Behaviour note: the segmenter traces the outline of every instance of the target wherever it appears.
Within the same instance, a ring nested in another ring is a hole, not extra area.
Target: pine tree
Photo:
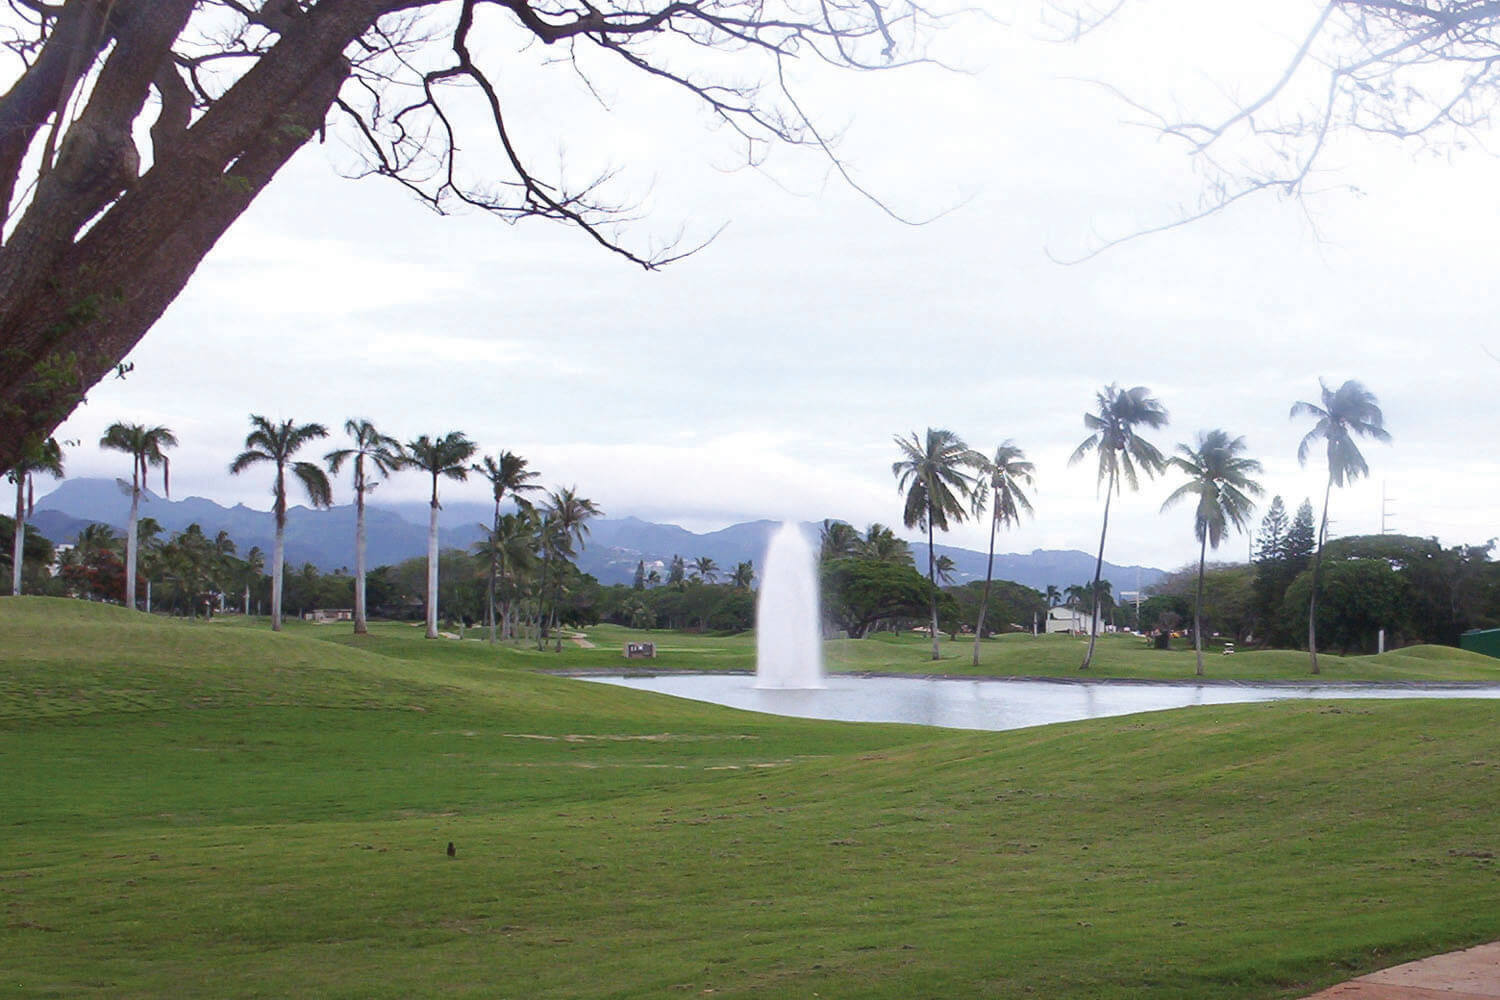
[[[1316,527],[1313,509],[1309,500],[1305,498],[1298,511],[1286,538],[1286,561],[1289,577],[1293,577],[1308,566],[1316,546]]]
[[[1282,498],[1278,494],[1270,504],[1264,517],[1256,537],[1256,552],[1255,561],[1257,565],[1277,563],[1284,558],[1286,541],[1290,525]]]
[[[643,560],[638,562],[634,577],[633,588],[638,591],[645,589],[646,583],[646,572]]]

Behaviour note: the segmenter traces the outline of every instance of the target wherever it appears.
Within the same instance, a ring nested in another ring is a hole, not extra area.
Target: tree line
[[[1103,560],[1112,502],[1125,485],[1137,492],[1141,477],[1152,478],[1171,469],[1186,478],[1163,502],[1162,511],[1184,502],[1192,503],[1194,537],[1200,544],[1193,609],[1197,673],[1203,674],[1202,618],[1208,549],[1217,549],[1230,529],[1245,531],[1263,487],[1253,478],[1262,472],[1261,463],[1245,456],[1246,442],[1222,429],[1202,430],[1193,443],[1180,443],[1170,459],[1141,433],[1168,425],[1168,409],[1143,385],[1124,390],[1113,384],[1096,393],[1096,406],[1082,416],[1088,434],[1068,459],[1072,465],[1094,455],[1104,504],[1096,567],[1092,582],[1089,642],[1080,670],[1091,668],[1101,614]],[[903,524],[927,532],[929,600],[933,660],[940,659],[937,566],[933,543],[934,532],[990,510],[990,544],[985,589],[991,586],[995,532],[999,527],[1016,523],[1022,511],[1032,511],[1023,489],[1032,483],[1035,470],[1011,440],[1003,443],[992,458],[971,448],[950,430],[928,428],[925,436],[895,436],[901,458],[891,466],[905,500]],[[1376,397],[1357,380],[1347,380],[1334,390],[1320,380],[1321,402],[1296,401],[1290,409],[1290,418],[1309,417],[1315,422],[1300,441],[1297,457],[1304,465],[1313,447],[1321,441],[1326,447],[1328,479],[1307,589],[1307,643],[1312,673],[1317,674],[1319,584],[1332,490],[1369,474],[1355,438],[1390,441]],[[980,601],[973,660],[977,667],[986,601]]]
[[[460,431],[419,436],[403,444],[362,418],[345,421],[346,445],[323,454],[321,463],[296,457],[309,445],[330,435],[325,424],[268,419],[253,413],[243,449],[227,467],[234,476],[263,465],[272,471],[274,539],[267,600],[272,630],[281,630],[285,592],[284,547],[288,494],[296,486],[316,509],[333,506],[331,475],[349,469],[356,513],[356,562],[349,596],[355,633],[367,633],[366,498],[384,479],[403,470],[419,471],[430,479],[430,508],[423,608],[428,638],[438,637],[442,560],[438,545],[441,479],[465,481],[472,472],[488,481],[495,506],[493,519],[471,556],[484,568],[485,596],[481,610],[493,642],[498,629],[514,637],[524,605],[540,646],[558,625],[573,560],[589,533],[588,522],[603,512],[573,486],[544,491],[525,459],[507,450],[472,462],[479,446]],[[196,524],[157,545],[160,526],[140,515],[140,503],[153,471],[160,468],[163,492],[170,497],[170,452],[179,442],[168,427],[118,422],[108,428],[98,445],[131,457],[130,507],[125,538],[117,543],[107,526],[92,525],[64,557],[60,574],[67,589],[141,608],[136,585],[142,570],[170,568],[169,579],[194,613],[205,594],[224,595],[228,580],[244,581],[246,611],[253,582],[267,567],[259,550],[252,547],[245,560],[233,561],[234,543],[223,533],[208,541]],[[63,476],[63,447],[52,438],[28,452],[7,474],[16,489],[10,592],[22,594],[28,552],[51,563],[53,554],[27,544],[26,521],[33,509],[36,476]],[[505,500],[513,502],[514,513],[501,510]],[[318,575],[304,567],[304,583]],[[143,556],[143,524],[149,553]]]

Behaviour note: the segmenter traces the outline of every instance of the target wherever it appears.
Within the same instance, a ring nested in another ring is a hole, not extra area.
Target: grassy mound
[[[1292,998],[1365,970],[1498,937],[1495,813],[1500,741],[1493,702],[1306,702],[1203,708],[996,734],[782,720],[536,673],[563,657],[466,642],[424,642],[406,626],[384,626],[358,643],[342,629],[299,627],[279,636],[230,625],[163,621],[70,602],[0,600],[0,992],[15,996],[645,997],[680,996]],[[618,648],[575,652],[619,664]]]

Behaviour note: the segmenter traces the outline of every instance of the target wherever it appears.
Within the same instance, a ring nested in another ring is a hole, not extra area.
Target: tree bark
[[[1316,617],[1317,597],[1322,553],[1326,538],[1329,505],[1333,483],[1333,475],[1331,469],[1329,479],[1325,492],[1325,500],[1314,558],[1310,592],[1309,610],[1308,641],[1312,674],[1316,675],[1320,673],[1317,655],[1316,632]]]
[[[365,513],[365,487],[362,464],[363,455],[358,455],[356,459],[356,570],[354,590],[354,634],[368,634],[366,617],[366,536]]]
[[[438,519],[439,505],[437,489],[437,474],[434,472],[429,524],[427,562],[427,577],[426,638],[435,639],[439,637],[437,625],[438,617]]]
[[[1109,518],[1109,513],[1116,482],[1116,474],[1112,469],[1106,495],[1106,502],[1093,586],[1093,616],[1091,621],[1089,645],[1084,660],[1079,669],[1086,670],[1090,668],[1095,649],[1098,625],[1100,601],[1099,588],[1102,572],[1102,561]]]
[[[277,42],[195,123],[156,155],[149,171],[135,177],[130,129],[176,34],[172,27],[191,12],[192,0],[118,0],[131,13],[128,26],[120,29],[80,121],[70,128],[58,158],[0,252],[0,343],[7,350],[7,364],[0,369],[0,467],[12,466],[27,445],[43,439],[134,346],[180,292],[204,256],[290,158],[320,128],[351,67],[342,52],[385,12],[425,5],[414,0],[324,0],[306,14],[289,20]],[[19,83],[0,103],[0,120],[36,103],[44,74],[39,72],[31,84]]]
[[[22,575],[25,529],[25,475],[18,475],[14,527],[12,587],[11,595],[20,596],[22,592]]]
[[[138,547],[138,512],[141,488],[141,466],[144,460],[139,456],[133,456],[131,505],[127,529],[126,550],[126,607],[132,610],[136,609]]]
[[[1196,672],[1198,676],[1204,676],[1204,668],[1201,635],[1202,629],[1201,609],[1203,600],[1207,536],[1206,530],[1200,545],[1200,561],[1198,572],[1194,620],[1194,630],[1195,648],[1197,661]]]
[[[983,597],[977,618],[973,651],[972,666],[978,667],[980,659],[980,646],[991,587],[993,566],[993,553],[996,531],[996,520],[992,513],[987,564],[987,571],[983,593]]]
[[[932,492],[928,489],[928,513],[927,522],[929,541],[929,579],[931,586],[930,597],[932,652],[932,661],[940,661],[940,642],[938,629],[937,606],[937,586],[935,580],[935,555],[933,545],[933,533],[931,501]]]
[[[282,631],[283,568],[284,552],[284,535],[286,516],[286,504],[284,470],[282,464],[278,461],[275,485],[274,512],[275,516],[275,532],[272,563],[271,626],[273,631]]]

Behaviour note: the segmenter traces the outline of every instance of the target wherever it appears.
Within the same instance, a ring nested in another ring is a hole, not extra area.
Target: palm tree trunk
[[[1110,506],[1115,488],[1116,474],[1112,468],[1107,488],[1102,530],[1093,585],[1093,614],[1091,622],[1089,645],[1084,660],[1079,669],[1086,670],[1090,668],[1095,649],[1100,605],[1099,586],[1102,573],[1102,561],[1108,525]]]
[[[544,633],[545,613],[545,599],[550,557],[550,553],[544,546],[541,580],[537,595],[537,647],[539,651],[544,651],[546,637]]]
[[[140,464],[138,460],[132,472],[132,498],[127,531],[125,562],[126,580],[125,606],[132,610],[136,609],[138,542],[138,513],[141,483]]]
[[[367,543],[365,519],[364,485],[361,481],[356,488],[356,572],[354,586],[354,634],[368,634],[366,615],[366,547]]]
[[[1206,529],[1200,547],[1200,561],[1198,574],[1194,621],[1194,634],[1197,663],[1196,671],[1198,676],[1204,676],[1204,670],[1201,635],[1202,629],[1201,609],[1203,600],[1207,534]]]
[[[17,476],[17,494],[15,510],[13,556],[12,589],[11,593],[16,596],[21,595],[24,541],[25,533],[25,511],[24,496],[26,475]]]
[[[932,660],[937,662],[940,658],[940,651],[937,612],[937,587],[935,579],[935,556],[933,546],[933,533],[930,498],[932,492],[928,491],[929,500],[927,521],[929,541],[929,580],[931,585],[930,596],[932,651]]]
[[[278,509],[273,550],[271,609],[272,618],[271,625],[273,631],[282,631],[282,622],[283,572],[284,546],[284,534],[285,516]]]
[[[250,587],[247,583],[244,590],[243,599],[243,604],[244,608],[243,613],[247,619],[250,613]],[[149,609],[149,597],[148,599],[148,611]],[[148,587],[149,589],[149,580]]]
[[[490,569],[488,582],[486,611],[489,635],[489,644],[493,646],[496,642],[496,583],[498,567],[498,553],[495,547],[499,536],[500,500],[497,494],[490,547]]]
[[[972,665],[978,668],[980,656],[980,645],[991,587],[993,563],[993,553],[996,531],[996,520],[992,515],[989,543],[986,577],[982,600],[977,619],[973,652]]]
[[[1325,492],[1325,500],[1315,553],[1310,591],[1308,639],[1312,674],[1316,675],[1320,673],[1317,657],[1316,630],[1316,614],[1318,587],[1320,573],[1321,557],[1326,538],[1329,505],[1333,480],[1332,471]]]
[[[426,638],[433,639],[438,638],[437,620],[438,616],[437,598],[438,594],[438,519],[437,478],[435,473],[433,479],[433,491],[431,500],[428,538]]]

